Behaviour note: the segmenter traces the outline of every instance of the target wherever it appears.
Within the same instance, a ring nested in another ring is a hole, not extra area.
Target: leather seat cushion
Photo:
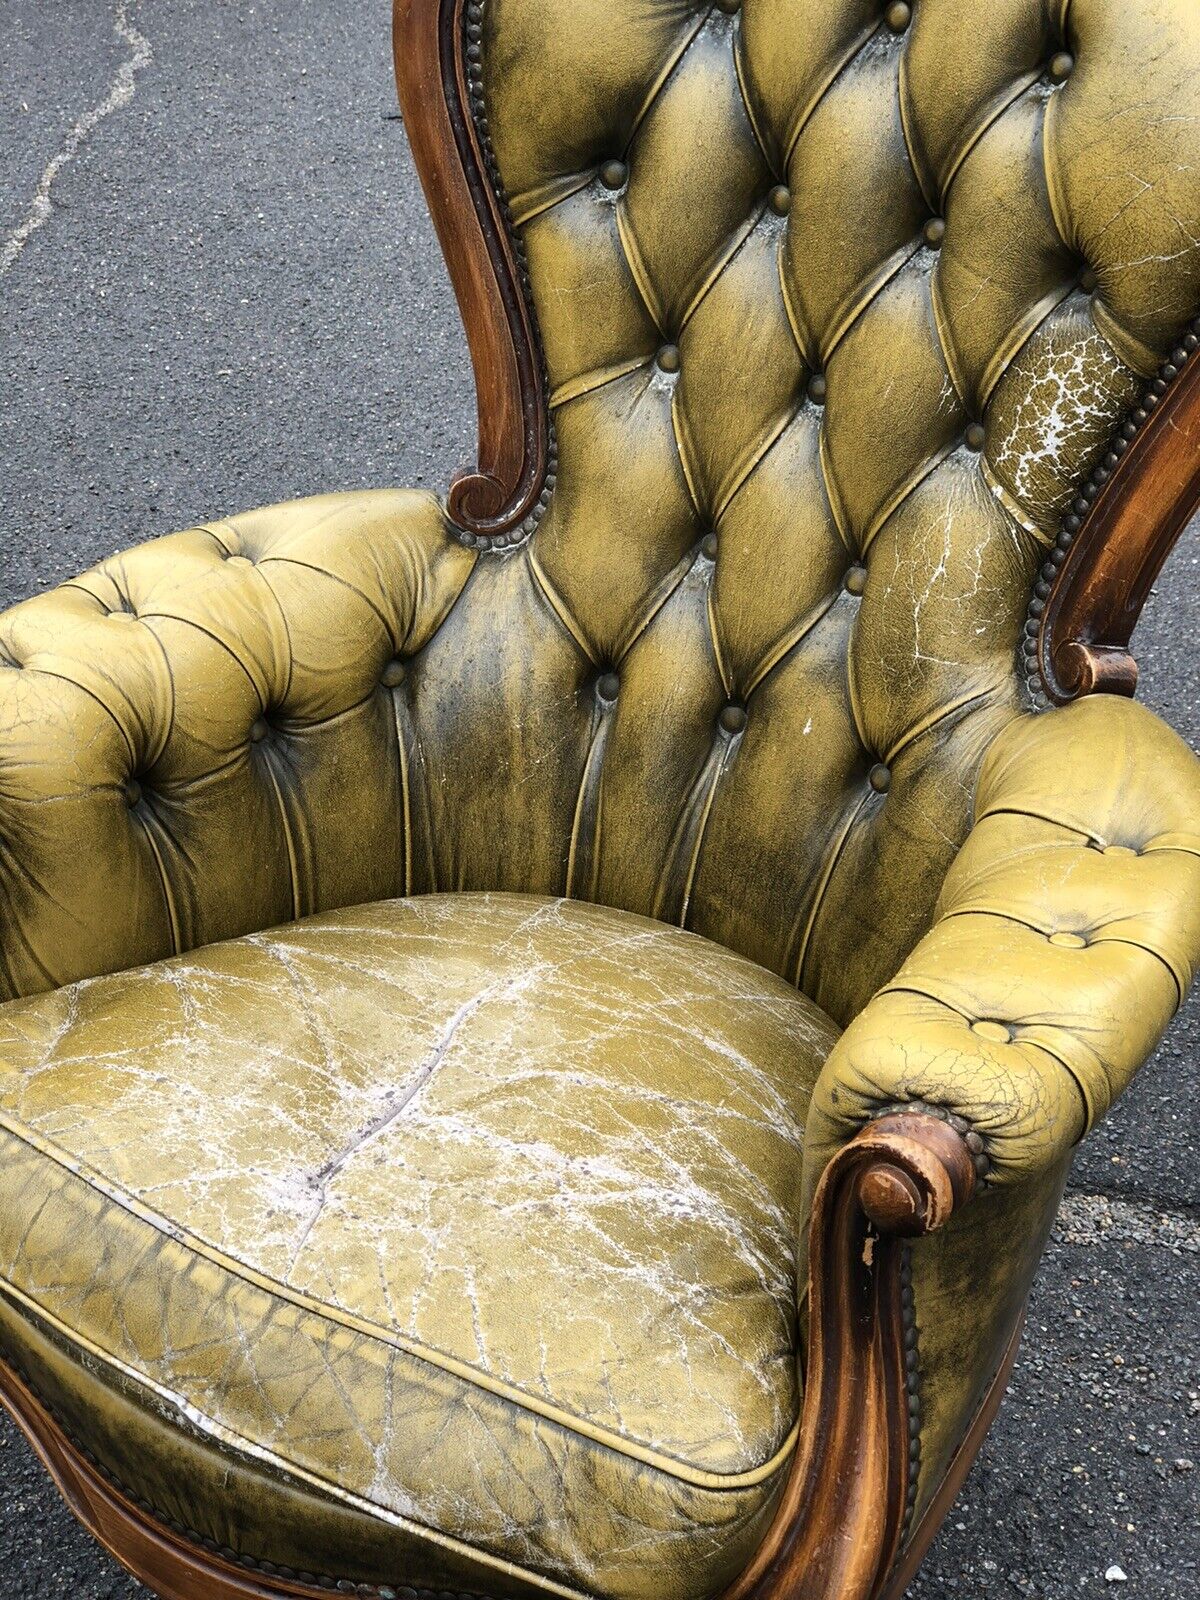
[[[129,1489],[195,1534],[275,1563],[345,1562],[331,1577],[528,1592],[661,1595],[709,1594],[734,1576],[764,1532],[796,1439],[800,1153],[809,1090],[838,1030],[811,1002],[762,968],[696,936],[608,908],[525,896],[442,895],[338,911],[0,1007],[0,1350],[43,1389],[74,1435]]]

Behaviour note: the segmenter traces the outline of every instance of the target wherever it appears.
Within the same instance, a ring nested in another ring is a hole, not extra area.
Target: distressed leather
[[[254,1497],[231,1511],[204,1476],[175,1483],[161,1511],[243,1553],[360,1581],[493,1584],[513,1574],[550,1593],[705,1595],[734,1578],[761,1536],[794,1449],[798,1414],[796,1338],[800,1163],[807,1095],[837,1031],[810,1001],[754,963],[686,933],[606,908],[526,897],[453,894],[340,911],[0,1008],[0,1349],[24,1369],[53,1367],[38,1338],[86,1352],[83,1374],[49,1371],[59,1410],[143,1498],[163,1493],[163,1418],[184,1430],[194,1456],[219,1449],[316,1499],[325,1546],[300,1561]],[[367,1562],[355,1547],[364,1518],[374,1521]]]
[[[1191,0],[914,0],[912,25],[893,33],[880,0],[750,0],[733,12],[664,0],[487,0],[480,32],[488,139],[526,261],[549,380],[559,471],[549,505],[529,543],[500,552],[464,548],[433,497],[389,490],[306,501],[209,524],[132,551],[0,617],[0,985],[15,1017],[62,1016],[63,997],[17,1000],[341,907],[473,889],[572,898],[678,925],[675,1003],[708,1018],[726,974],[695,995],[713,941],[753,963],[763,993],[803,992],[811,1049],[775,1035],[752,1060],[808,1129],[801,1190],[811,1192],[830,1153],[883,1104],[920,1097],[967,1119],[990,1161],[985,1194],[913,1255],[921,1354],[922,1506],[967,1424],[1018,1315],[1074,1144],[1138,1067],[1188,983],[1197,957],[1197,763],[1146,711],[1108,701],[1032,717],[1015,667],[1026,603],[1069,500],[1127,404],[1200,307],[1200,12]],[[767,1482],[722,1501],[655,1468],[566,1452],[546,1533],[535,1497],[512,1520],[447,1379],[425,1418],[442,1454],[423,1460],[419,1507],[462,1546],[452,1558],[412,1534],[423,1581],[464,1585],[475,1561],[528,1561],[529,1582],[635,1595],[706,1593],[747,1554],[769,1511]],[[83,1329],[126,1338],[86,1215],[134,1228],[78,1150],[74,1175],[42,1149],[22,1165],[21,1205],[78,1203],[49,1246],[101,1281],[46,1330],[26,1302],[4,1301],[5,1335],[111,1464],[145,1411],[147,1491],[228,1527],[258,1458],[181,1420],[175,1471],[149,1395],[190,1375],[160,1336],[179,1276],[140,1296],[139,1344],[121,1381],[91,1365]],[[312,1503],[312,1549],[360,1550],[364,1568],[401,1548],[397,1523],[358,1502],[390,1437],[382,1423],[309,1482],[305,1462],[262,1462],[263,1528],[301,1546],[294,1507]],[[716,1422],[708,1354],[675,1341],[678,1413],[632,1401],[644,1446],[733,1474],[771,1460],[796,1396],[780,1387],[745,1437]],[[118,1096],[116,1020],[96,1057],[70,1026],[77,1082],[56,1079],[76,1140],[105,1125]],[[786,1272],[740,1327],[729,1361],[779,1375],[788,1338]],[[190,992],[194,1026],[225,1031],[231,1060],[254,1055],[263,1020],[217,981]],[[732,1093],[757,1094],[744,1047],[697,1076],[688,1115],[708,1127]],[[194,1068],[173,1058],[121,1140],[165,1160],[159,1113]],[[634,1296],[619,1375],[636,1388],[647,1328],[666,1333],[682,1303]],[[161,1250],[185,1250],[200,1225],[196,1167],[162,1206]],[[484,1207],[446,1223],[459,1263],[485,1259]],[[283,1167],[301,1156],[297,1131],[264,1082],[260,1099]],[[544,1024],[596,1003],[596,978],[583,960]],[[669,1282],[703,1296],[711,1263],[682,1242]],[[590,1393],[577,1368],[579,1425],[617,1427],[612,1396]],[[262,958],[263,942],[222,946],[165,973]],[[464,966],[500,958],[462,908]],[[247,1187],[244,1161],[229,1180],[261,1222],[284,1200]],[[382,1418],[359,1350],[348,1407]],[[159,997],[172,980],[143,973],[106,993]],[[344,999],[345,974],[308,979],[314,1004]],[[549,1316],[544,1283],[525,1279],[523,1315]],[[554,1309],[602,1291],[588,1265]],[[125,1035],[134,1058],[155,1038],[149,1014]],[[507,1035],[487,1068],[502,1106]],[[613,1078],[585,1085],[596,1125]],[[837,1025],[848,1030],[804,1107]],[[737,1195],[739,1226],[752,1226],[759,1199]],[[598,1531],[572,1546],[581,1507]]]

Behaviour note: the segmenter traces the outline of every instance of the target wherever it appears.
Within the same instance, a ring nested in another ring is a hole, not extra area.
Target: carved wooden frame
[[[944,1121],[918,1109],[883,1116],[858,1133],[830,1164],[817,1193],[810,1232],[808,1362],[799,1443],[774,1522],[757,1554],[721,1600],[899,1600],[958,1491],[1000,1402],[1016,1352],[1021,1324],[1013,1327],[1006,1355],[923,1518],[912,1528],[919,1446],[912,1421],[917,1363],[907,1241],[939,1228],[974,1192],[977,1171],[965,1139]],[[394,0],[396,73],[406,127],[459,303],[474,367],[479,421],[476,466],[454,478],[447,506],[464,542],[480,548],[515,543],[530,532],[554,482],[554,443],[544,370],[523,256],[498,182],[483,102],[479,0]],[[1059,704],[1095,690],[1132,694],[1137,679],[1129,639],[1155,577],[1200,499],[1200,333],[1200,322],[1189,329],[1076,498],[1038,579],[1022,646],[1027,677],[1037,697]],[[0,1360],[0,1399],[32,1442],[74,1513],[115,1557],[165,1600],[315,1600],[339,1588],[386,1600],[391,1589],[287,1573],[206,1546],[123,1493],[74,1443],[22,1378]]]

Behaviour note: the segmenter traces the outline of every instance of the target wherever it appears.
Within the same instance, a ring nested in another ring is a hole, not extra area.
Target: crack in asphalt
[[[114,31],[131,51],[120,65],[106,96],[75,121],[59,149],[44,169],[25,217],[7,237],[0,249],[0,279],[14,266],[31,237],[51,219],[54,209],[51,191],[62,171],[73,161],[99,124],[112,114],[130,103],[136,90],[137,75],[154,61],[151,43],[129,20],[130,0],[118,0],[113,19]]]

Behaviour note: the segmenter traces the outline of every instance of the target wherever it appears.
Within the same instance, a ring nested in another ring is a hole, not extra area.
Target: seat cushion
[[[807,999],[760,967],[696,936],[608,908],[523,896],[443,895],[342,910],[0,1007],[0,1347],[114,1477],[168,1519],[241,1555],[357,1582],[453,1586],[495,1594],[708,1595],[736,1574],[765,1530],[794,1446],[797,1418],[798,1199],[802,1133],[809,1091],[837,1030]]]

